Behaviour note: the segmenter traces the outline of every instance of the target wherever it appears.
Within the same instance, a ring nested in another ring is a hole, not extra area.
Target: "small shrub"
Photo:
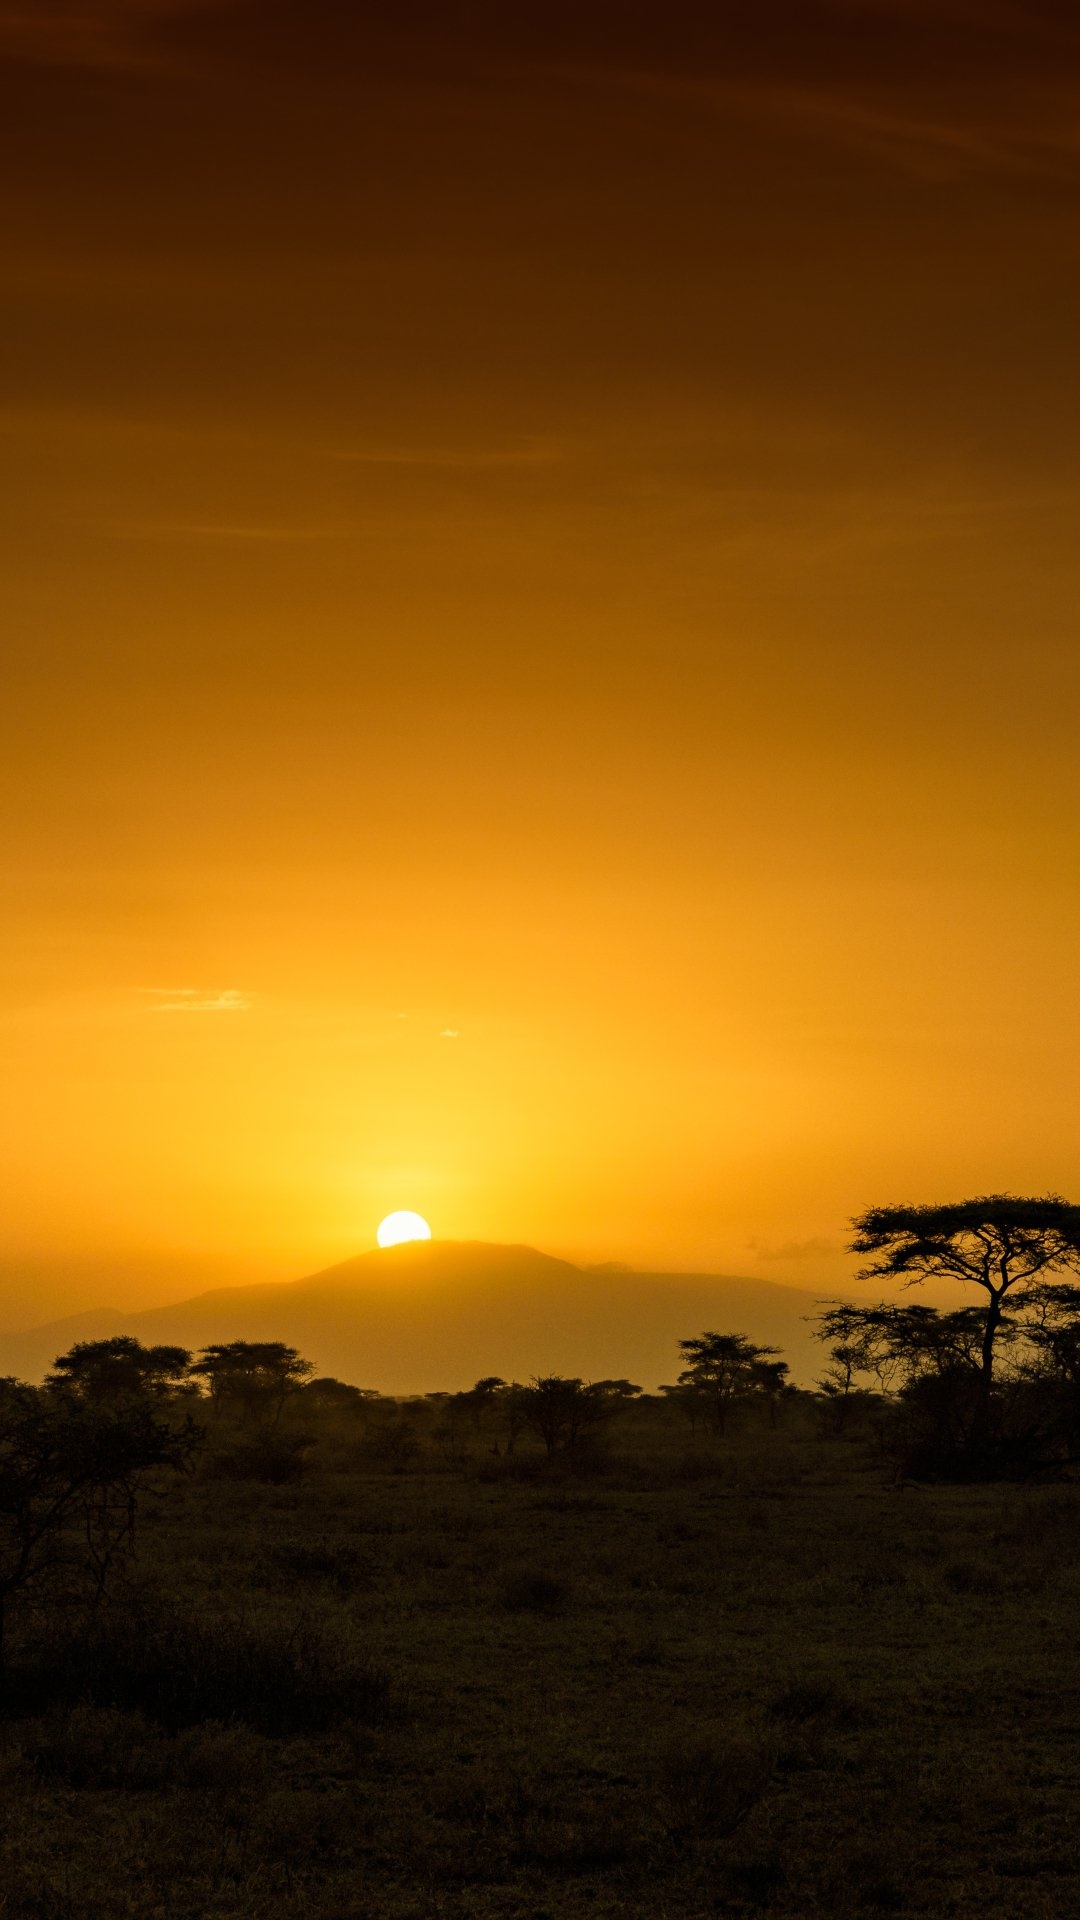
[[[768,1710],[768,1719],[777,1725],[779,1735],[776,1762],[778,1772],[789,1775],[830,1765],[839,1737],[862,1724],[866,1716],[838,1687],[826,1681],[812,1680],[792,1685],[773,1700]]]
[[[855,1726],[860,1717],[853,1704],[839,1688],[828,1682],[803,1682],[791,1686],[775,1698],[769,1708],[769,1718],[790,1724],[802,1726],[814,1721],[826,1721],[837,1726]]]
[[[159,1728],[151,1724],[141,1712],[100,1706],[81,1700],[69,1708],[56,1709],[23,1728],[20,1742],[23,1754],[38,1774],[78,1789],[118,1789],[137,1790],[161,1787],[169,1773],[168,1745]]]
[[[1002,1578],[996,1568],[984,1562],[964,1559],[952,1562],[944,1568],[942,1577],[944,1584],[950,1593],[959,1596],[989,1596],[999,1594],[1002,1590]]]
[[[400,1419],[373,1426],[363,1438],[358,1449],[359,1458],[365,1463],[383,1471],[405,1473],[412,1467],[420,1451],[420,1442],[412,1422],[407,1419]]]
[[[645,1628],[621,1637],[616,1644],[616,1652],[631,1665],[645,1668],[663,1666],[666,1651],[664,1641],[656,1631]]]
[[[713,1839],[726,1837],[737,1829],[765,1795],[775,1771],[775,1754],[771,1744],[749,1734],[720,1731],[702,1734],[669,1749],[661,1757],[659,1769],[659,1796],[665,1824],[672,1837],[706,1836]]]
[[[624,1864],[632,1853],[636,1836],[628,1822],[612,1818],[609,1809],[595,1819],[568,1811],[542,1809],[537,1815],[520,1817],[510,1855],[513,1864],[536,1868],[548,1874],[582,1875],[606,1873]]]
[[[290,1786],[279,1788],[267,1794],[259,1804],[252,1826],[252,1840],[260,1858],[289,1865],[315,1862],[341,1850],[355,1829],[355,1812],[343,1795]]]
[[[175,1777],[183,1786],[216,1794],[231,1792],[240,1783],[253,1792],[263,1784],[270,1771],[269,1751],[266,1740],[245,1726],[206,1721],[180,1732],[175,1740],[172,1766]]]
[[[743,1900],[752,1908],[768,1907],[785,1885],[788,1877],[786,1865],[778,1848],[772,1848],[765,1851],[752,1853],[728,1862],[725,1871],[725,1879],[732,1893]]]
[[[671,1467],[672,1482],[691,1482],[730,1477],[730,1462],[721,1454],[715,1451],[694,1450],[685,1452]]]
[[[306,1454],[313,1443],[311,1436],[264,1431],[228,1447],[213,1451],[207,1456],[202,1475],[208,1479],[259,1483],[276,1486],[288,1484],[302,1476],[307,1467]]]
[[[889,1837],[880,1842],[856,1846],[840,1858],[826,1879],[824,1891],[830,1912],[860,1920],[864,1915],[894,1912],[905,1905],[906,1864]]]
[[[350,1592],[370,1580],[371,1568],[370,1555],[350,1541],[323,1539],[312,1542],[286,1542],[274,1548],[270,1557],[275,1568],[304,1582],[327,1582],[342,1592]]]
[[[468,1477],[481,1484],[516,1483],[528,1483],[541,1481],[545,1476],[546,1462],[541,1454],[523,1451],[499,1456],[489,1455],[467,1464]]]
[[[482,1843],[488,1856],[513,1866],[531,1868],[553,1877],[606,1873],[625,1865],[642,1838],[628,1804],[624,1781],[617,1784],[599,1779],[564,1756],[548,1755],[540,1765],[504,1766],[481,1760],[478,1765],[435,1778],[427,1789],[427,1806],[437,1820],[464,1835],[468,1851]]]
[[[564,1611],[569,1599],[569,1589],[564,1581],[543,1571],[520,1569],[509,1572],[502,1581],[499,1591],[499,1603],[506,1611],[553,1615]]]

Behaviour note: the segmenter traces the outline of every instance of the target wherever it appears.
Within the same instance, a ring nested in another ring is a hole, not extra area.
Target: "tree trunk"
[[[981,1345],[981,1362],[978,1399],[972,1437],[977,1447],[983,1448],[989,1440],[995,1342],[1002,1316],[1003,1289],[991,1289]]]

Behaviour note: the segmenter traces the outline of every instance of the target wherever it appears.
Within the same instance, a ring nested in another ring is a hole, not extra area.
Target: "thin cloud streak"
[[[114,538],[144,541],[230,543],[245,545],[306,543],[348,537],[355,532],[355,528],[331,526],[324,527],[220,523],[150,522],[109,524],[103,530]]]
[[[470,471],[491,469],[544,467],[560,464],[568,457],[565,449],[552,443],[529,442],[518,447],[466,449],[444,448],[379,448],[345,449],[333,452],[327,457],[347,464],[378,467],[423,468]]]
[[[840,1244],[834,1240],[819,1236],[801,1240],[790,1240],[774,1245],[755,1238],[747,1242],[748,1248],[761,1260],[784,1262],[825,1259],[833,1258],[842,1251]]]
[[[888,91],[869,83],[863,88],[846,90],[823,83],[726,81],[707,76],[649,73],[632,68],[600,70],[581,68],[575,74],[584,82],[715,107],[739,119],[867,155],[916,178],[931,180],[973,175],[1034,175],[1067,172],[1080,155],[1076,91],[1052,79],[1013,90],[1010,111],[997,118],[963,111],[950,115],[952,102],[943,97],[938,112],[911,114],[894,105]]]
[[[153,1010],[158,1013],[175,1014],[211,1014],[248,1012],[251,1007],[251,1000],[236,989],[207,990],[192,988],[154,989],[141,990],[156,1002]]]
[[[0,4],[0,59],[28,64],[97,69],[157,68],[173,65],[172,57],[154,39],[154,28],[183,15],[223,10],[231,0],[87,0],[87,4],[49,4],[49,0],[35,0],[35,4],[25,6]]]

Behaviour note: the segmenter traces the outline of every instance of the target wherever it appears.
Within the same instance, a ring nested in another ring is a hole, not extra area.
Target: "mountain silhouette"
[[[0,1338],[0,1373],[36,1380],[76,1341],[126,1333],[148,1344],[166,1342],[194,1348],[229,1339],[284,1340],[314,1362],[318,1372],[391,1394],[461,1389],[486,1373],[522,1379],[534,1374],[567,1373],[589,1378],[629,1377],[648,1389],[675,1378],[680,1365],[677,1341],[707,1329],[744,1332],[757,1342],[780,1346],[797,1382],[809,1383],[821,1362],[807,1319],[817,1308],[817,1295],[787,1285],[714,1274],[636,1272],[613,1267],[588,1270],[525,1246],[429,1241],[372,1251],[293,1282],[224,1287],[145,1311],[93,1310]]]

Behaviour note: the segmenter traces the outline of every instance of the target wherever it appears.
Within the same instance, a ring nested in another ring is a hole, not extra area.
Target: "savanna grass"
[[[467,1448],[454,1460],[425,1430],[422,1407],[391,1415],[394,1440],[381,1454],[341,1427],[306,1450],[307,1471],[288,1482],[195,1477],[145,1531],[131,1592],[86,1629],[27,1615],[15,1638],[3,1741],[0,1915],[9,1920],[511,1920],[702,1920],[706,1916],[1054,1920],[1080,1906],[1075,1838],[1080,1766],[1074,1699],[1080,1691],[1080,1494],[1070,1486],[897,1489],[870,1436],[826,1440],[796,1406],[776,1432],[743,1430],[717,1444],[645,1409],[583,1467]]]

